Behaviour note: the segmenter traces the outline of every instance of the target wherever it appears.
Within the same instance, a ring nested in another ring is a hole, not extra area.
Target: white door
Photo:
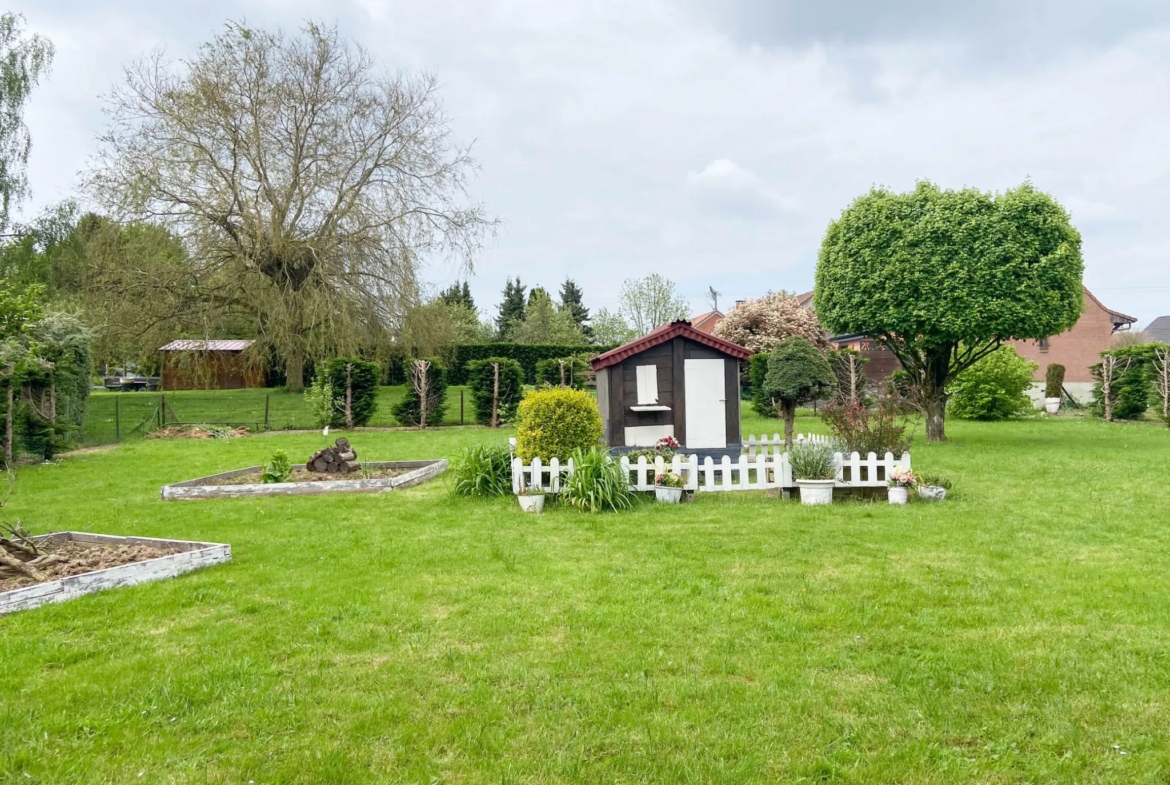
[[[685,398],[686,448],[723,448],[727,447],[726,420],[726,396],[724,359],[685,359],[684,364],[685,386]]]

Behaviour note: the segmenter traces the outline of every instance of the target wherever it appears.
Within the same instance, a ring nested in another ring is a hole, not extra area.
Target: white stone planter
[[[1045,409],[1048,414],[1053,415],[1057,414],[1060,408],[1062,400],[1060,397],[1049,397],[1044,400]]]
[[[833,491],[836,484],[835,480],[813,480],[797,479],[796,482],[799,488],[802,505],[827,505],[832,503]]]
[[[891,486],[888,490],[888,498],[890,504],[904,505],[908,503],[909,493],[909,488],[904,486]]]
[[[947,492],[946,487],[937,486],[921,485],[917,487],[917,492],[920,499],[927,501],[940,501],[945,500]]]
[[[683,488],[655,486],[655,497],[657,502],[668,504],[678,504],[682,498]]]
[[[521,510],[530,513],[539,513],[542,511],[545,498],[544,493],[539,495],[523,495],[517,496]]]

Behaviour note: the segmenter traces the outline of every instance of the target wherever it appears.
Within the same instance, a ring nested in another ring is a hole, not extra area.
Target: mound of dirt
[[[146,436],[152,439],[165,438],[188,439],[216,439],[241,438],[250,436],[250,431],[247,427],[241,426],[233,428],[221,427],[183,426],[168,426],[157,430]]]

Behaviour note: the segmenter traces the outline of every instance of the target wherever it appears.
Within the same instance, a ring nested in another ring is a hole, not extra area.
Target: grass
[[[524,517],[511,499],[488,502],[451,498],[446,479],[395,494],[162,503],[157,488],[167,482],[261,462],[281,447],[295,460],[321,444],[314,434],[270,435],[235,441],[140,442],[23,472],[9,513],[34,527],[222,541],[233,545],[233,563],[163,582],[108,592],[0,619],[0,782],[337,783],[764,782],[889,783],[1165,783],[1170,766],[1170,535],[1166,475],[1170,430],[1083,420],[1033,420],[1006,424],[948,423],[949,444],[914,446],[914,467],[954,479],[952,496],[942,505],[851,503],[809,509],[756,493],[706,494],[681,508],[642,503],[631,512],[591,516],[560,509]],[[509,435],[477,428],[429,432],[363,432],[352,436],[364,458],[454,457],[465,443],[498,441]],[[774,423],[750,421],[744,433],[774,432]]]
[[[313,416],[303,393],[291,393],[282,389],[245,389],[241,390],[183,391],[166,393],[167,419],[193,423],[226,422],[257,427],[265,422],[266,410],[269,427],[278,430],[316,428]],[[159,426],[159,405],[164,394],[139,392],[126,393],[97,391],[90,396],[82,441],[88,445],[117,443],[119,434],[125,439],[140,438]],[[406,388],[400,385],[379,387],[378,406],[370,426],[401,426],[392,413],[393,407],[402,399]],[[442,423],[448,425],[460,424],[460,394],[464,395],[464,416],[466,423],[475,421],[470,394],[466,387],[448,387],[447,406]]]

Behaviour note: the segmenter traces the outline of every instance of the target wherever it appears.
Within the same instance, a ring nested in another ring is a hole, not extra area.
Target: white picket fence
[[[750,435],[743,442],[743,452],[750,457],[759,454],[780,454],[784,452],[785,440],[783,434],[776,433],[769,437],[766,433],[760,436]],[[830,437],[820,434],[796,434],[795,441],[805,441],[816,443],[829,444],[833,441]]]
[[[652,463],[643,456],[633,463],[625,455],[620,458],[621,466],[631,479],[629,487],[634,491],[653,491],[655,476],[667,470],[685,477],[685,489],[697,491],[726,491],[759,490],[773,488],[790,489],[796,487],[786,453],[761,454],[753,456],[741,455],[737,462],[726,456],[717,464],[710,456],[702,461],[696,456],[675,456],[669,463],[659,456]],[[836,488],[884,487],[895,467],[911,470],[910,453],[904,453],[899,459],[889,452],[880,458],[872,452],[864,458],[857,453],[846,454],[836,453],[837,471]],[[572,458],[563,465],[556,458],[545,464],[537,458],[528,464],[515,457],[512,466],[513,491],[517,493],[529,486],[544,487],[554,494],[560,491],[561,478],[574,470]]]

